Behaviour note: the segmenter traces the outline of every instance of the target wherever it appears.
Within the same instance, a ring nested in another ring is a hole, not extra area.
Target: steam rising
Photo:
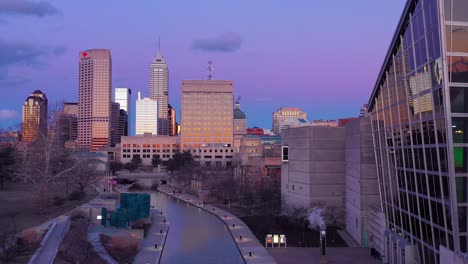
[[[308,219],[310,226],[313,229],[324,229],[326,226],[325,221],[323,217],[323,213],[324,209],[319,207],[314,207],[310,212],[307,219]]]

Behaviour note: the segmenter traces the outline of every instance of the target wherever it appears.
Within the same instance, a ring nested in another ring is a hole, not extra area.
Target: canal
[[[202,263],[206,264],[217,263],[236,264],[245,263],[228,229],[220,219],[210,213],[164,194],[159,192],[153,192],[151,195],[151,204],[161,211],[166,215],[169,222],[170,228],[160,263],[167,264],[173,264],[171,263],[184,264]]]

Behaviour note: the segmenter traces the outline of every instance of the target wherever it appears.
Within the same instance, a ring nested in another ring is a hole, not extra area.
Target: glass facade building
[[[386,217],[385,246],[385,257],[392,263],[405,263],[413,259],[418,263],[439,263],[439,246],[444,246],[457,253],[466,254],[467,250],[468,160],[468,0],[409,0],[406,5],[379,75],[369,102],[369,111],[371,120],[382,208]]]

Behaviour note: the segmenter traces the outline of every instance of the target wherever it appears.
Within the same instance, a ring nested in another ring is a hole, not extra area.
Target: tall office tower
[[[240,101],[239,103],[240,98],[238,98],[235,105],[234,113],[233,118],[234,118],[233,122],[234,126],[233,128],[234,146],[234,152],[238,153],[240,150],[241,140],[243,136],[243,135],[247,134],[247,121],[245,113],[240,109]]]
[[[72,141],[76,141],[78,132],[78,103],[72,102],[63,102],[62,109],[60,113],[55,113],[57,114],[54,127],[54,139],[61,142]]]
[[[273,112],[272,118],[273,116],[272,128],[274,133],[276,134],[280,134],[280,131],[281,123],[285,120],[289,118],[303,119],[307,120],[307,113],[302,111],[298,108],[280,108],[275,112]]]
[[[169,135],[168,111],[167,107],[168,107],[169,88],[168,81],[168,67],[165,60],[162,56],[160,52],[160,48],[158,45],[158,50],[157,55],[150,66],[150,99],[158,101],[158,135]]]
[[[25,101],[23,105],[22,122],[22,142],[30,142],[34,141],[37,137],[42,136],[47,136],[48,109],[48,101],[46,96],[41,90],[36,90],[28,96]]]
[[[169,103],[168,108],[168,117],[169,123],[168,121],[169,127],[169,134],[170,136],[174,136],[177,135],[177,128],[176,115],[176,111]]]
[[[119,138],[120,137],[125,136],[128,136],[129,126],[129,117],[126,111],[122,109],[120,109],[119,112],[118,131]]]
[[[79,149],[84,150],[96,151],[99,148],[110,144],[111,120],[111,98],[112,76],[112,63],[110,50],[106,49],[94,49],[90,50],[79,52],[79,97],[78,106],[79,110],[78,115],[78,138],[77,143]]]
[[[131,115],[131,89],[127,88],[115,88],[114,102],[119,103],[120,107],[121,110],[125,111],[125,113],[121,113],[121,121],[119,122],[124,122],[119,126],[120,128],[119,134],[121,134],[121,136],[128,136],[129,132],[129,123],[131,123],[130,119]]]
[[[233,140],[233,81],[211,80],[182,80],[181,130],[181,143],[184,150],[194,149],[192,152],[203,147],[206,153],[196,155],[200,158],[198,162],[202,163],[205,161],[204,165],[209,166],[212,164],[219,166],[226,165],[227,159],[232,159],[232,153],[228,153],[228,157],[224,156],[227,152],[232,152]]]
[[[141,98],[140,92],[138,92],[138,98],[136,102],[136,135],[142,135],[146,133],[150,133],[154,135],[158,134],[157,128],[158,120],[157,116],[158,112],[158,102],[149,98]]]
[[[386,219],[385,243],[387,259],[392,263],[410,263],[411,259],[419,263],[453,263],[454,258],[467,253],[468,211],[468,31],[468,1],[454,0],[439,1],[431,0],[408,0],[386,56],[369,101],[368,110],[371,120],[382,206]],[[453,257],[450,262],[446,258],[450,252]]]
[[[114,146],[118,143],[120,143],[120,140],[121,134],[119,130],[120,114],[120,107],[119,103],[113,102],[111,104],[111,137],[110,146]]]

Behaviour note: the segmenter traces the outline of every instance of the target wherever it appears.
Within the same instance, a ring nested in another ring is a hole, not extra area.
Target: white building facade
[[[142,135],[146,133],[149,133],[153,135],[158,135],[157,130],[158,120],[157,116],[158,112],[158,102],[149,98],[143,98],[142,100],[140,93],[138,93],[138,98],[136,102],[136,127],[135,131],[136,135]]]

